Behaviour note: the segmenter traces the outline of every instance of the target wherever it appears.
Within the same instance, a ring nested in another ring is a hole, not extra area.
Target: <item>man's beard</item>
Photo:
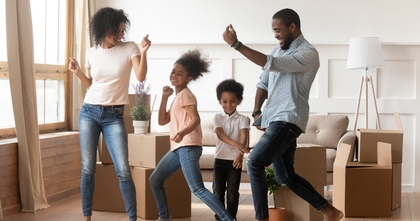
[[[285,38],[284,43],[281,47],[282,50],[288,50],[290,47],[291,43],[290,38],[287,39],[286,40]]]

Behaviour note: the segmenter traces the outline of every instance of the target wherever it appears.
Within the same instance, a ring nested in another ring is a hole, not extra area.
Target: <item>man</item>
[[[272,20],[272,29],[280,44],[273,48],[271,53],[267,56],[244,45],[237,39],[237,35],[231,24],[228,26],[223,34],[223,39],[230,45],[251,61],[262,67],[263,71],[260,76],[260,80],[257,85],[253,116],[258,128],[265,131],[258,143],[250,155],[247,167],[250,179],[255,211],[257,220],[268,221],[267,182],[265,176],[265,167],[273,164],[277,181],[283,186],[287,187],[318,210],[324,212],[324,221],[338,221],[343,217],[343,213],[334,207],[312,187],[310,183],[295,173],[293,168],[296,145],[296,138],[305,131],[309,115],[309,94],[312,83],[320,66],[318,52],[304,37],[300,29],[300,20],[298,14],[291,9],[283,9],[274,14]],[[262,103],[267,99],[263,112],[261,112]]]

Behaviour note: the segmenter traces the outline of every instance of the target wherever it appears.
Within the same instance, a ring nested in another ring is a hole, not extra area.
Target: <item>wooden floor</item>
[[[0,220],[2,221],[82,221],[80,195],[75,195],[64,199],[51,203],[51,207],[47,209],[33,213],[18,213]],[[402,206],[399,208],[393,211],[391,217],[367,218],[344,218],[343,221],[374,221],[378,220],[401,221],[420,221],[420,193],[402,193]],[[254,215],[251,190],[248,188],[241,188],[240,192],[241,192],[239,209],[237,217],[238,221],[254,221]],[[175,221],[214,221],[214,214],[207,206],[194,196],[192,198],[192,214],[191,218],[183,219],[172,219]],[[126,221],[127,219],[125,213],[100,212],[95,211],[93,213],[92,220],[99,221]],[[326,199],[331,199],[331,192],[326,191]],[[143,219],[138,218],[138,221],[142,221]]]

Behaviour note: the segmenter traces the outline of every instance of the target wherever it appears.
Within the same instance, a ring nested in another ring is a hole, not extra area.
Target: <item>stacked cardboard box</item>
[[[161,159],[170,149],[169,133],[150,133],[146,134],[129,134],[128,137],[129,159],[129,163],[132,168],[132,173],[136,188],[137,200],[137,212],[139,217],[143,219],[156,219],[159,217],[157,207],[154,196],[152,192],[149,180],[150,176]],[[180,168],[179,170],[166,180],[164,184],[167,195],[169,209],[171,214],[172,218],[182,218],[191,217],[191,192]]]
[[[164,184],[167,196],[169,210],[172,218],[184,218],[191,217],[191,193],[186,182],[181,170],[178,170],[166,180]],[[150,176],[154,170],[153,168],[137,167],[133,167],[132,171],[134,182],[136,187],[137,207],[137,213],[139,218],[146,219],[157,219],[159,215],[156,203],[149,181]]]
[[[351,162],[352,156],[351,146],[347,144],[341,144],[337,151],[337,155],[334,164],[334,170],[333,181],[334,185],[333,198],[333,202],[334,206],[343,211],[346,217],[370,217],[391,216],[391,200],[392,178],[392,155],[391,144],[379,142],[377,148],[377,163],[371,163]]]
[[[299,144],[299,145],[295,153],[295,170],[297,174],[304,178],[323,196],[324,194],[324,186],[327,185],[326,160],[326,148],[322,146],[311,144]],[[286,208],[285,213],[285,220],[290,221],[314,221],[323,220],[323,213],[317,210],[290,190],[286,188],[279,188],[275,196],[278,206]]]
[[[170,146],[169,133],[160,133],[136,134],[128,134],[128,142],[129,162],[130,166],[134,166],[151,168],[155,168],[159,162],[162,157],[170,150]]]
[[[137,134],[130,133],[128,136],[128,142],[129,162],[136,190],[137,208],[137,216],[143,219],[157,219],[159,216],[154,196],[149,182],[149,178],[157,164],[166,153],[170,150],[169,133],[159,133]],[[124,202],[120,191],[118,178],[112,163],[97,162],[95,178],[97,184],[94,194],[93,210],[102,211],[125,212]],[[166,189],[168,202],[172,218],[182,218],[191,217],[191,193],[181,170],[177,170],[164,184]],[[102,159],[110,158],[107,151],[102,151]]]
[[[140,218],[147,219],[157,219],[158,215],[156,203],[149,182],[149,178],[155,167],[163,156],[169,151],[169,133],[143,134],[134,134],[134,129],[132,125],[132,118],[130,112],[131,106],[134,102],[134,95],[130,95],[130,105],[126,105],[124,115],[124,120],[128,139],[129,159],[132,175],[136,189],[137,209],[137,213]],[[104,139],[101,135],[98,146],[98,157],[99,161],[96,166],[96,171],[95,178],[96,184],[93,201],[93,210],[100,211],[125,212],[125,205],[120,191],[118,178],[115,171],[114,166]],[[165,183],[171,214],[173,218],[182,218],[191,216],[191,193],[183,175],[181,169],[170,177]]]
[[[356,134],[357,134],[358,143],[357,156],[359,162],[364,163],[377,163],[377,151],[376,147],[378,142],[383,142],[391,144],[392,148],[392,161],[393,167],[392,190],[392,197],[391,206],[392,210],[393,210],[401,206],[401,170],[403,155],[403,132],[402,125],[399,113],[395,111],[394,115],[397,129],[395,130],[362,129],[358,129]]]
[[[126,212],[125,207],[122,195],[121,194],[119,185],[119,181],[114,168],[114,164],[102,164],[101,162],[97,162],[96,166],[95,181],[95,188],[92,209],[95,211]]]

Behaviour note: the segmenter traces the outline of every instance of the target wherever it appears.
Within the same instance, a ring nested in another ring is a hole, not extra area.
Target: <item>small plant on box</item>
[[[135,92],[135,101],[131,109],[131,115],[134,121],[146,121],[150,119],[150,114],[148,110],[149,106],[149,99],[150,91],[151,87],[150,84],[146,85],[146,79],[142,82],[138,82],[137,84],[133,84],[133,85]]]
[[[276,192],[281,186],[277,181],[275,178],[274,170],[271,168],[267,167],[265,170],[266,174],[266,176],[268,187],[268,193],[273,196],[274,208],[277,208],[277,205],[275,196]]]

